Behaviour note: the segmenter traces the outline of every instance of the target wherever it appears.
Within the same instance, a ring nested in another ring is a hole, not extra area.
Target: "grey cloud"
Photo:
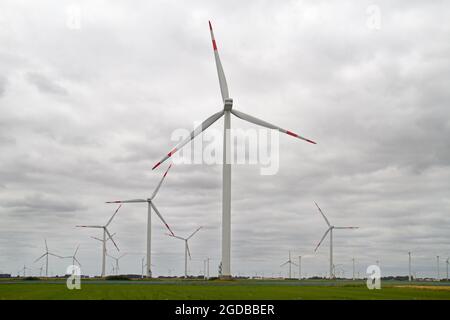
[[[35,86],[40,91],[44,93],[54,94],[59,95],[67,95],[68,93],[66,89],[62,86],[56,82],[52,81],[47,77],[42,74],[34,72],[32,72],[27,74],[27,78],[29,82]]]

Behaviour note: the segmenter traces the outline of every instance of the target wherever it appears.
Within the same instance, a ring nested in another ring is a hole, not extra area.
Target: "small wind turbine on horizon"
[[[152,277],[151,262],[151,210],[152,208],[163,223],[172,235],[174,234],[171,229],[158,210],[153,202],[153,201],[157,194],[166,176],[172,165],[169,166],[160,181],[150,198],[144,199],[139,199],[111,201],[105,203],[147,203],[148,208],[147,213],[147,251],[146,276],[150,278]]]
[[[174,234],[167,234],[170,236],[184,241],[185,245],[185,277],[187,280],[188,276],[188,255],[190,260],[191,259],[191,255],[189,247],[188,242],[202,227],[201,226],[195,230],[191,235],[186,238],[181,237]]]
[[[20,276],[20,272],[23,272],[23,277],[27,276],[26,275],[26,270],[31,270],[30,268],[26,267],[25,263],[23,267],[24,268],[21,268],[17,273],[19,278]]]
[[[44,239],[45,245],[45,253],[35,260],[34,263],[38,262],[38,261],[44,257],[46,257],[46,277],[48,277],[48,259],[49,255],[60,258],[60,259],[63,258],[63,257],[49,252],[46,239]]]
[[[121,207],[123,205],[119,205],[118,207],[105,225],[77,225],[77,227],[88,228],[98,228],[103,229],[103,239],[93,238],[102,242],[102,269],[101,276],[103,277],[105,276],[106,250],[106,242],[110,239],[116,248],[118,252],[119,251],[120,251],[112,236],[107,228]],[[107,240],[106,235],[108,235],[108,239]]]
[[[446,280],[449,281],[449,260],[450,258],[447,258],[446,263]]]
[[[243,120],[269,129],[278,130],[278,131],[316,145],[316,142],[265,121],[239,111],[233,108],[233,100],[229,95],[228,87],[225,75],[220,59],[217,46],[211,23],[209,20],[209,27],[214,54],[220,88],[222,99],[221,103],[223,104],[222,110],[212,115],[195,128],[187,138],[182,141],[151,168],[155,169],[197,136],[209,127],[224,115],[224,132],[222,176],[222,253],[221,266],[219,274],[221,278],[227,279],[231,278],[231,137],[230,133],[231,125],[231,114]]]
[[[289,251],[289,259],[284,263],[279,266],[282,267],[286,265],[287,264],[289,264],[289,279],[292,279],[292,265],[299,266],[291,260],[291,251]]]
[[[115,260],[115,269],[113,266],[113,270],[115,270],[115,273],[117,276],[120,269],[119,268],[119,260],[127,254],[125,253],[118,257],[115,257],[111,255],[107,254],[108,256],[114,260]]]
[[[322,242],[328,234],[329,232],[330,236],[330,272],[330,279],[334,279],[334,275],[333,254],[333,230],[336,229],[357,229],[360,227],[352,227],[354,226],[346,227],[337,227],[333,225],[330,224],[330,223],[316,202],[314,202],[320,213],[328,226],[328,228],[324,234],[322,238],[316,247],[314,251],[316,252]]]
[[[76,255],[79,249],[79,244],[76,248],[76,249],[73,255],[69,256],[62,257],[65,258],[71,258],[72,260],[72,265],[77,265],[74,263],[78,263],[78,264],[81,268],[81,264],[76,257]]]

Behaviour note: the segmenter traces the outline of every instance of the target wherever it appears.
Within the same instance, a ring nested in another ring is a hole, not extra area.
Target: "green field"
[[[259,299],[268,300],[287,299],[291,300],[330,299],[389,299],[443,299],[450,300],[450,283],[435,283],[423,282],[410,284],[406,282],[383,281],[381,290],[368,290],[363,281],[291,281],[257,280],[219,281],[180,280],[118,281],[82,280],[81,290],[68,290],[64,281],[58,280],[21,281],[16,280],[0,281],[0,299],[48,299],[52,300],[57,299],[67,300],[74,299],[153,299],[157,300],[222,299]]]

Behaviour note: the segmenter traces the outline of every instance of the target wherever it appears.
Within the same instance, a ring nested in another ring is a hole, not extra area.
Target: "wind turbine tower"
[[[411,252],[408,252],[409,262],[409,268],[408,279],[410,283],[412,281],[411,266]]]
[[[438,255],[437,258],[437,281],[440,281],[440,264],[439,260],[440,258]]]
[[[299,277],[298,277],[300,281],[302,278],[302,271],[301,267],[302,257],[301,255],[297,258],[299,258],[299,264],[298,262],[299,270]]]

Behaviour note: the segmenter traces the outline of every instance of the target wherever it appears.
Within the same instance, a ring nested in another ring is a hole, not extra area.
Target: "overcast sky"
[[[328,273],[328,240],[314,254],[314,248],[327,228],[312,202],[317,201],[334,225],[358,225],[360,230],[335,230],[335,263],[349,277],[354,256],[361,276],[369,265],[379,260],[384,274],[407,274],[408,251],[413,251],[413,270],[419,276],[436,275],[436,255],[442,256],[441,272],[450,253],[450,90],[449,1],[302,1],[190,1],[189,5],[178,1],[1,1],[0,10],[0,272],[16,273],[25,264],[36,271],[43,264],[32,262],[44,252],[44,237],[55,254],[70,255],[80,243],[79,259],[84,274],[100,274],[101,246],[89,236],[100,236],[100,231],[75,228],[77,224],[104,224],[116,208],[105,200],[149,197],[169,163],[152,172],[151,167],[177,143],[170,138],[176,129],[189,129],[222,108],[207,21],[211,18],[235,108],[306,136],[318,142],[315,146],[288,136],[280,136],[280,165],[276,175],[260,175],[260,165],[234,165],[232,175],[232,274],[286,274],[287,267],[280,268],[291,249],[293,256],[304,255],[303,272],[308,275]],[[200,225],[204,227],[191,241],[191,273],[199,273],[205,257],[211,257],[211,273],[216,274],[221,251],[221,165],[174,165],[154,202],[177,234],[187,235]],[[110,226],[125,257],[121,262],[121,273],[139,273],[146,244],[146,204],[123,206]],[[153,262],[155,275],[183,273],[183,243],[166,236],[164,226],[153,216]],[[62,274],[71,261],[50,259],[50,272]],[[232,127],[246,129],[255,127],[233,117]],[[209,129],[222,130],[223,122],[219,121]],[[116,254],[114,247],[108,247],[110,254]]]

